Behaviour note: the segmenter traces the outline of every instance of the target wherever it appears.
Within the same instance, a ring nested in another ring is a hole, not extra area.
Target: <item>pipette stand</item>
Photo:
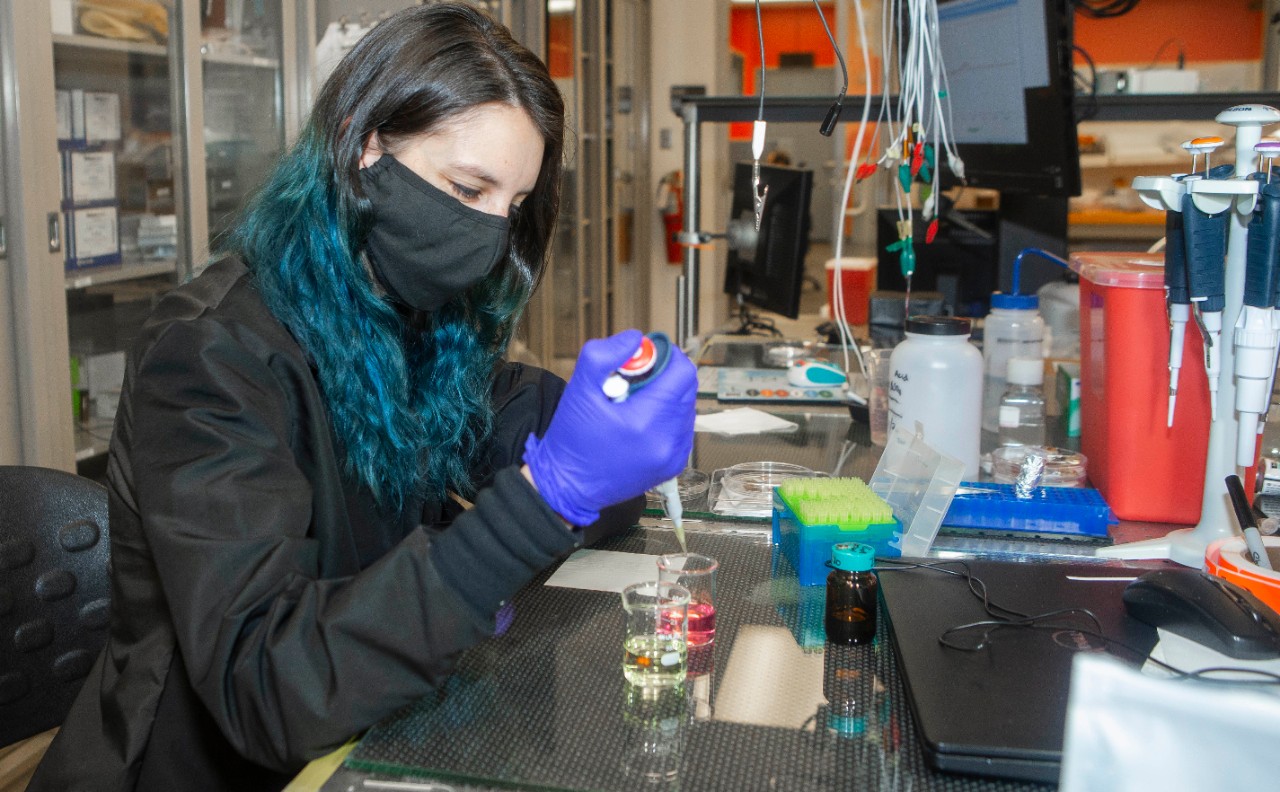
[[[1259,182],[1248,177],[1257,169],[1258,156],[1253,147],[1260,141],[1262,126],[1280,122],[1280,110],[1262,106],[1232,107],[1215,117],[1219,123],[1235,126],[1235,176],[1225,180],[1196,179],[1184,182],[1198,208],[1212,215],[1224,210],[1231,211],[1225,267],[1225,302],[1220,339],[1220,380],[1216,396],[1217,414],[1210,427],[1200,522],[1193,528],[1177,529],[1160,538],[1098,548],[1097,556],[1128,559],[1168,559],[1190,567],[1203,568],[1207,546],[1217,539],[1239,535],[1225,480],[1228,475],[1239,474],[1236,464],[1238,421],[1235,410],[1234,353],[1230,335],[1242,310],[1248,223],[1256,202]],[[1168,208],[1176,190],[1168,177],[1138,177],[1133,184],[1145,202],[1157,208]]]

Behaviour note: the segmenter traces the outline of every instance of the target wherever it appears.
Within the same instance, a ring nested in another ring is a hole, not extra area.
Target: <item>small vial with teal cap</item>
[[[832,548],[830,565],[832,570],[827,577],[825,627],[828,642],[836,644],[862,644],[872,642],[876,634],[877,614],[878,580],[872,570],[875,558],[873,546],[859,543],[837,543]]]

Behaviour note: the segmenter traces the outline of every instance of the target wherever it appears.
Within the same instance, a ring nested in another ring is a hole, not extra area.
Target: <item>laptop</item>
[[[1003,627],[991,634],[987,647],[972,653],[945,647],[937,640],[946,629],[990,618],[978,598],[970,593],[963,577],[917,568],[880,572],[879,577],[896,656],[927,763],[937,770],[1054,783],[1059,777],[1072,658],[1077,651],[1099,650],[1101,642],[1070,629],[1050,631]],[[1070,607],[1088,608],[1098,618],[1104,634],[1146,654],[1156,643],[1155,629],[1126,616],[1121,596],[1125,585],[1142,571],[1078,563],[1025,563],[970,560],[972,574],[985,583],[990,601],[1032,615]],[[977,631],[966,631],[955,639],[976,639]],[[945,568],[960,571],[959,564],[948,563]],[[1121,658],[1138,662],[1118,649]],[[1068,624],[1088,624],[1076,618]]]

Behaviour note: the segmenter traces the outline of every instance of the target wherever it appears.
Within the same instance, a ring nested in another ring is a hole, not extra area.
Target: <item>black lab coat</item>
[[[507,366],[495,381],[496,432],[473,509],[455,514],[443,504],[414,504],[397,514],[377,508],[368,491],[344,474],[318,384],[301,348],[263,304],[243,263],[228,258],[163,298],[132,349],[109,457],[112,606],[109,641],[30,786],[31,792],[87,790],[279,790],[304,764],[441,684],[462,651],[494,632],[494,612],[539,571],[584,541],[583,531],[570,531],[518,471],[524,438],[545,429],[564,385],[558,378],[531,367]],[[641,502],[635,500],[600,520],[605,529],[632,524]]]

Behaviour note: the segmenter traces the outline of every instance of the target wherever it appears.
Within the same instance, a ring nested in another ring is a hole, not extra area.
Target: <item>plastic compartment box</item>
[[[948,527],[966,528],[1107,538],[1108,525],[1116,521],[1101,494],[1095,489],[1068,487],[1038,486],[1025,498],[1016,497],[1014,485],[993,483],[972,483],[964,482],[952,501],[944,519]]]
[[[1081,450],[1088,459],[1088,477],[1120,519],[1192,524],[1200,520],[1210,420],[1207,378],[1203,366],[1202,339],[1193,322],[1187,325],[1173,428],[1167,427],[1169,331],[1165,302],[1163,256],[1125,253],[1090,253],[1073,256],[1069,266],[1081,276]],[[1229,329],[1221,337],[1230,344]]]

